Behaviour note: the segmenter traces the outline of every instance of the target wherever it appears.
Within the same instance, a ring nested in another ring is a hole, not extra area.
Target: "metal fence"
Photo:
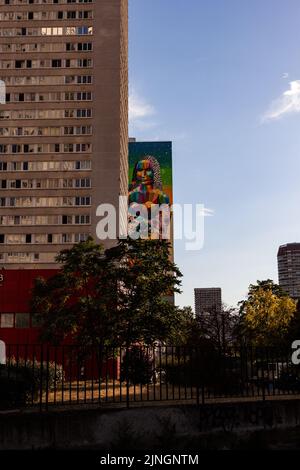
[[[192,347],[158,346],[154,347],[134,346],[127,348],[81,348],[77,346],[6,345],[6,364],[0,365],[0,409],[38,407],[43,410],[53,406],[84,405],[88,404],[130,406],[140,403],[151,402],[187,402],[201,404],[222,400],[230,401],[247,399],[256,400],[265,400],[280,396],[300,395],[300,367],[293,364],[291,358],[291,351],[285,352],[268,349],[230,348],[225,351]]]

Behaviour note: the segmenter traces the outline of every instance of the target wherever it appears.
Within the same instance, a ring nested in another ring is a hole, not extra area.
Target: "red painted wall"
[[[0,280],[0,313],[30,313],[30,308],[29,304],[31,295],[31,291],[35,279],[39,277],[49,278],[55,274],[58,270],[9,270],[1,269],[0,274],[4,277],[3,281]],[[11,328],[0,328],[0,339],[9,344],[33,344],[38,342],[39,329],[35,328],[27,328],[23,329]]]
[[[58,270],[0,270],[0,274],[4,277],[3,281],[0,280],[0,313],[30,313],[30,306],[31,291],[35,279],[39,277],[48,278],[54,275]],[[9,357],[13,356],[23,358],[41,360],[41,348],[39,338],[39,328],[0,328],[0,339],[6,343],[7,347],[7,353]],[[117,378],[119,373],[119,361],[111,359],[102,363],[102,377],[108,376]],[[66,373],[66,377],[78,378],[78,361],[76,358],[77,349],[74,349],[72,354],[73,365],[64,364],[64,369]],[[99,366],[94,363],[96,359],[89,359],[86,363],[86,373],[89,378],[97,378],[99,375]],[[62,357],[62,348],[49,348],[49,359],[63,364]],[[72,348],[69,341],[65,341],[65,356]],[[44,358],[45,360],[47,348],[45,346]]]

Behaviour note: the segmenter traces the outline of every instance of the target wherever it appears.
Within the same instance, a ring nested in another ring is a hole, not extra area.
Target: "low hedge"
[[[37,399],[41,387],[44,392],[48,388],[49,391],[56,385],[61,382],[64,376],[64,372],[62,366],[49,363],[48,368],[46,363],[42,363],[22,360],[16,361],[13,357],[4,365],[0,365],[0,408],[3,409],[25,406],[29,401]]]

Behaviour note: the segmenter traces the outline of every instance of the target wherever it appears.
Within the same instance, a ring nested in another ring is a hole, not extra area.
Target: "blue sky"
[[[186,252],[184,242],[177,242],[175,249],[176,262],[184,274],[183,294],[176,299],[180,305],[193,305],[193,287],[223,287],[223,301],[232,306],[245,296],[249,284],[259,279],[272,278],[277,282],[277,250],[279,245],[288,242],[300,241],[300,187],[300,4],[299,0],[129,0],[130,10],[129,32],[130,102],[130,134],[140,140],[172,140],[174,153],[174,189],[175,203],[202,203],[214,211],[214,216],[205,218],[205,247],[199,252]]]

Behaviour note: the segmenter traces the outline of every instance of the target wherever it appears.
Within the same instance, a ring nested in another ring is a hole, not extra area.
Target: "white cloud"
[[[183,131],[177,132],[173,132],[161,123],[157,111],[153,105],[148,102],[145,98],[138,93],[134,87],[131,87],[129,93],[129,126],[130,135],[139,138],[141,135],[143,140],[156,141],[181,141],[187,139],[187,133]]]
[[[132,89],[129,94],[129,122],[131,126],[134,126],[139,129],[146,129],[153,126],[153,123],[149,122],[149,118],[155,114],[155,110],[153,106],[147,102],[144,98],[138,95],[136,91]]]
[[[286,91],[277,99],[272,102],[270,107],[268,111],[262,116],[262,122],[278,119],[282,117],[287,114],[298,113],[300,112],[300,80],[296,80],[289,82],[290,88]]]
[[[211,209],[204,207],[203,211],[203,215],[206,216],[214,216],[215,214],[215,213],[214,209]]]

